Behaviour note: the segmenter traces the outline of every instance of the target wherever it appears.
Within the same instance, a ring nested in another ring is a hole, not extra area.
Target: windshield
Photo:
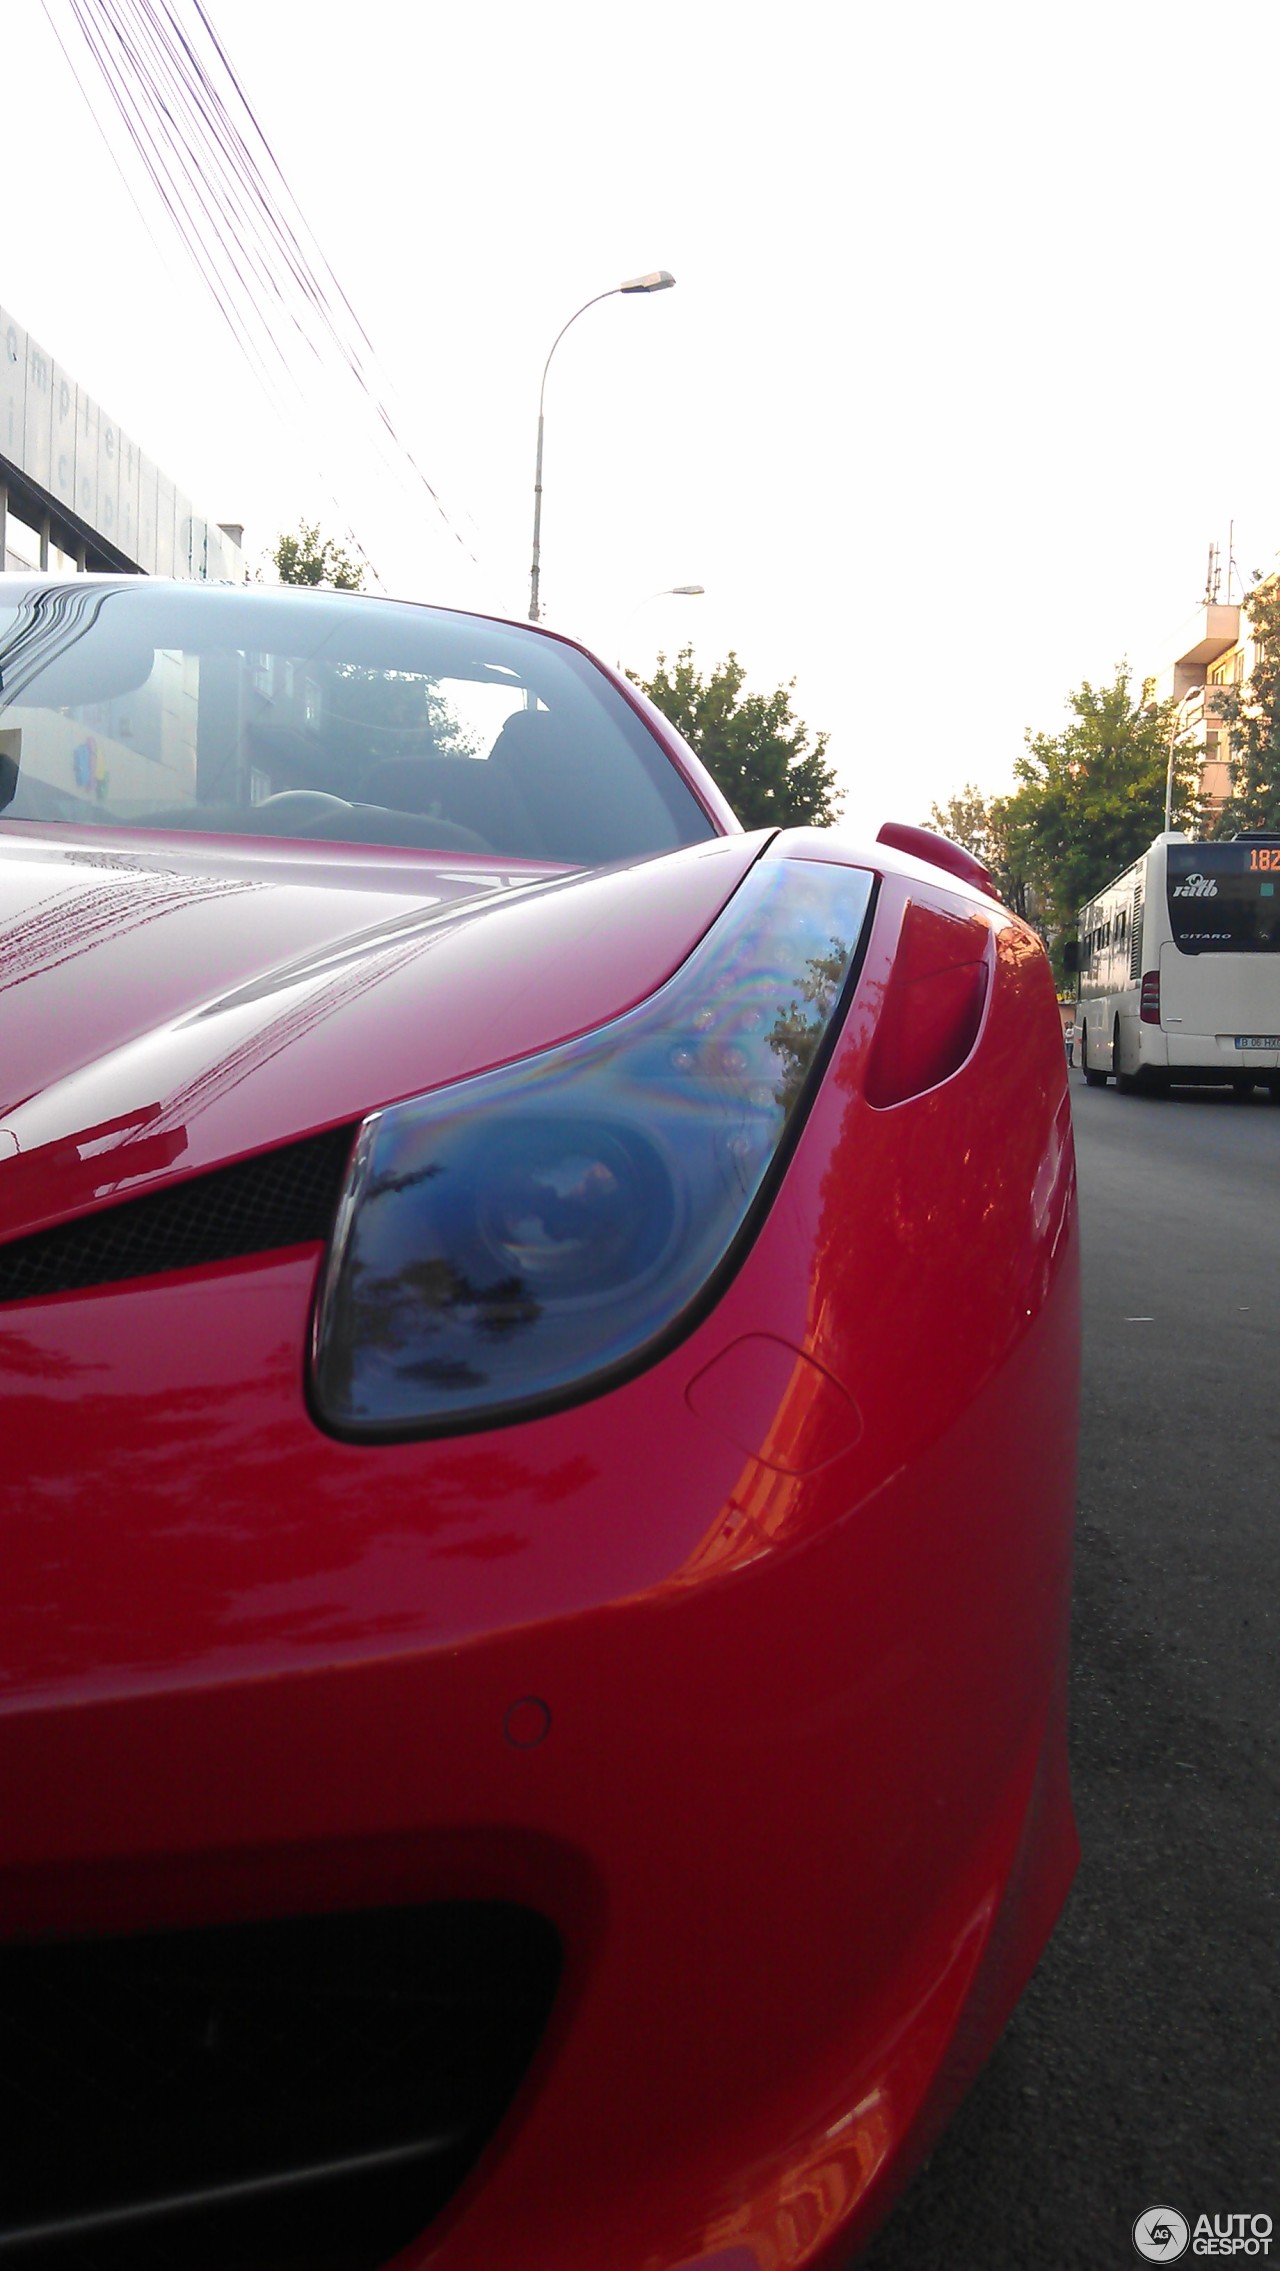
[[[1167,886],[1171,928],[1175,944],[1183,953],[1280,951],[1280,845],[1235,841],[1219,843],[1169,846]]]
[[[558,641],[495,622],[408,604],[320,592],[173,586],[136,579],[123,586],[84,582],[32,585],[0,600],[0,825],[33,822],[289,837],[469,852],[583,867],[668,850],[713,836],[715,827],[637,714],[584,655]]]

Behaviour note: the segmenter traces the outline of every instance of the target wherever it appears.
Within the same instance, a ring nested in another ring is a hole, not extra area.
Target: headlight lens
[[[692,1322],[753,1216],[835,1022],[866,923],[874,880],[865,870],[768,857],[757,863],[717,922],[675,975],[643,1005],[581,1039],[373,1115],[362,1127],[338,1216],[315,1319],[311,1398],[320,1423],[343,1435],[396,1437],[495,1422],[601,1387]]]

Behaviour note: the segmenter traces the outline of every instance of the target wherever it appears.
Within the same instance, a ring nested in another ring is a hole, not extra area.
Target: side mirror
[[[1080,949],[1078,940],[1073,939],[1065,942],[1062,949],[1062,967],[1069,976],[1078,974],[1080,967]]]

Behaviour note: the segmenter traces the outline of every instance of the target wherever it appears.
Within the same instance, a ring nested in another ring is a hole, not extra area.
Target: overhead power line
[[[152,192],[276,413],[291,423],[311,411],[315,369],[351,391],[374,454],[400,484],[409,475],[451,537],[474,564],[477,558],[401,433],[388,401],[393,392],[366,331],[309,226],[201,0],[65,0]],[[56,21],[57,0],[44,0],[46,15],[137,209],[143,208]],[[346,535],[379,582],[363,547],[349,528]]]

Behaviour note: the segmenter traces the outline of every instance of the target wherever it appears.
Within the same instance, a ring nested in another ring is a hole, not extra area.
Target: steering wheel
[[[256,821],[265,818],[264,832],[323,840],[352,842],[419,850],[439,849],[492,854],[493,846],[479,833],[457,822],[371,803],[356,803],[330,793],[307,789],[277,791],[250,809]]]

